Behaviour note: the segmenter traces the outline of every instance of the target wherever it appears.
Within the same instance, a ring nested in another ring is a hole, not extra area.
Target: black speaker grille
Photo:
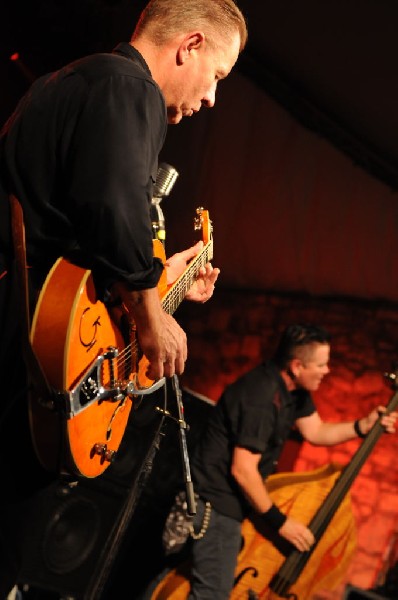
[[[95,503],[85,498],[72,498],[67,500],[52,514],[44,532],[42,546],[43,560],[49,570],[57,574],[66,574],[77,568],[85,562],[91,553],[97,541],[101,525],[100,511]]]

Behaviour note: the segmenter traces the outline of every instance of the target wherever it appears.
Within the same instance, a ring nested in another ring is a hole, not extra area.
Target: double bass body
[[[279,536],[272,535],[258,519],[246,519],[242,525],[242,536],[243,542],[235,574],[235,585],[230,596],[231,600],[249,599],[249,590],[253,598],[272,600],[286,597],[299,600],[309,600],[316,590],[334,588],[344,576],[356,547],[356,528],[351,506],[350,495],[347,493],[339,504],[325,532],[311,552],[301,553],[291,547]],[[332,492],[341,473],[341,467],[332,463],[314,471],[301,473],[283,473],[272,476],[267,481],[267,488],[272,499],[284,513],[309,525],[314,515],[319,513],[327,496]]]
[[[349,490],[359,472],[384,430],[380,416],[350,461],[344,468],[332,463],[311,472],[297,473],[280,473],[267,478],[267,489],[273,502],[286,514],[306,524],[313,532],[316,542],[311,551],[302,553],[295,549],[285,552],[283,548],[284,540],[278,536],[272,541],[266,537],[266,533],[255,520],[246,519],[242,525],[242,546],[235,573],[235,583],[229,600],[276,600],[283,597],[292,600],[310,600],[317,589],[333,589],[344,576],[356,546],[356,528],[351,506]],[[189,592],[189,565],[183,565],[167,575],[156,588],[151,600],[184,600]],[[386,408],[386,412],[390,413],[398,408],[398,372],[388,374],[395,391]]]
[[[345,493],[326,529],[312,552],[300,553],[294,550],[279,536],[272,536],[265,528],[264,524],[254,518],[245,520],[242,524],[242,546],[238,559],[235,575],[235,584],[230,596],[230,600],[276,600],[280,598],[288,598],[300,600],[310,600],[313,593],[317,590],[334,588],[344,576],[356,547],[356,530],[349,493]],[[326,498],[335,488],[336,482],[341,474],[341,467],[331,463],[317,470],[301,473],[281,473],[267,478],[267,488],[272,499],[284,513],[308,525],[315,514],[319,513]],[[151,600],[185,600],[189,593],[189,564],[184,563],[172,571],[162,580],[153,593]]]

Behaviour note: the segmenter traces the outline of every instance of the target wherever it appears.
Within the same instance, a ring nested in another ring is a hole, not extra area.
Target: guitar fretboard
[[[213,242],[211,239],[203,248],[199,254],[193,258],[184,272],[165,295],[161,305],[168,314],[173,314],[194,282],[200,268],[212,260],[213,256]]]

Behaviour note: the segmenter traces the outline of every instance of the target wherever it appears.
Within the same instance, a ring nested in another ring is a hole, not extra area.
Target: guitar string
[[[199,256],[195,257],[191,262],[185,272],[185,277],[176,283],[174,287],[166,295],[163,304],[163,308],[168,314],[172,314],[186,294],[190,286],[192,285],[191,280],[187,281],[189,274],[203,266],[212,259],[212,240],[205,247]],[[139,345],[137,339],[127,345],[117,356],[116,363],[118,373],[126,368],[126,366],[132,362],[132,357],[137,357],[139,353]]]
[[[118,368],[123,368],[131,359],[132,355],[137,355],[139,350],[138,342],[135,340],[134,342],[127,345],[120,353],[117,358],[117,364]],[[179,304],[175,302],[175,298],[179,299],[187,292],[188,286],[182,282],[179,282],[175,288],[171,292],[164,302],[165,306],[164,307],[166,311],[170,313],[170,305],[174,306]],[[206,259],[202,258],[203,264],[204,265]]]

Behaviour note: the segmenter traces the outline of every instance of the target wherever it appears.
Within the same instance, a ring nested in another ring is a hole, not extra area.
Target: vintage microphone
[[[172,188],[179,174],[174,167],[166,163],[162,162],[158,168],[157,176],[153,191],[153,198],[152,198],[150,211],[152,224],[153,238],[158,239],[164,244],[166,235],[164,215],[160,205],[162,198],[169,195]]]

